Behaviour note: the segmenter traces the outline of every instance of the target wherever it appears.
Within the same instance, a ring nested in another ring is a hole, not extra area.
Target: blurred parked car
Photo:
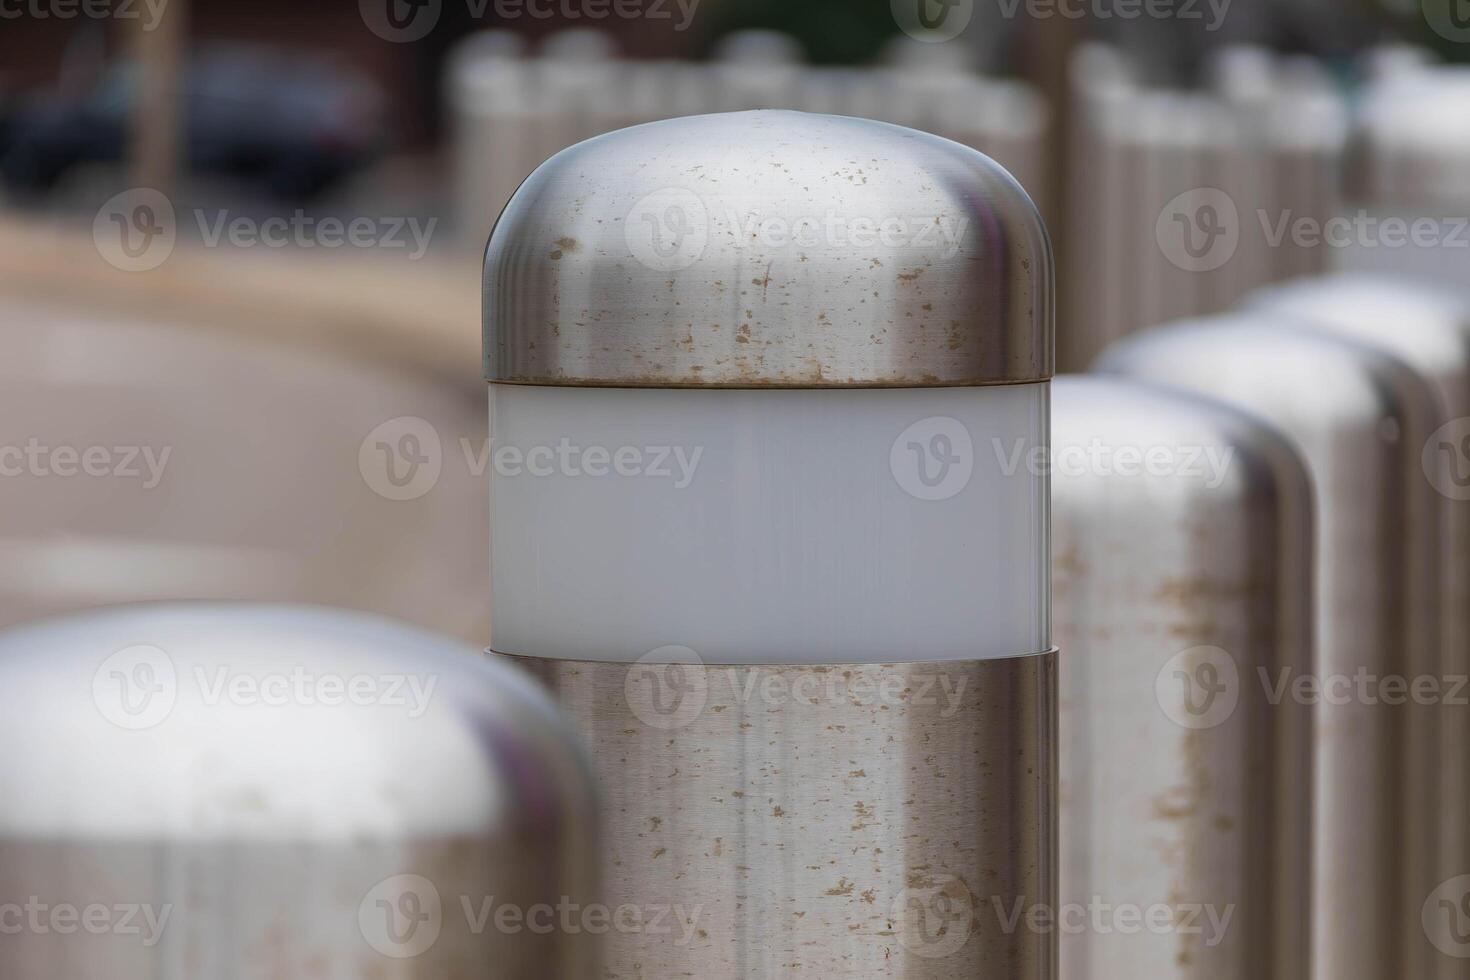
[[[187,63],[182,84],[183,147],[188,167],[195,173],[224,174],[261,182],[271,194],[288,198],[310,197],[325,190],[374,159],[385,142],[384,99],[375,82],[325,59],[258,46],[232,45],[201,48]],[[77,164],[125,160],[138,88],[138,65],[132,61],[116,62],[77,98],[51,93],[20,97],[0,125],[0,175],[12,190],[24,193],[48,191]]]

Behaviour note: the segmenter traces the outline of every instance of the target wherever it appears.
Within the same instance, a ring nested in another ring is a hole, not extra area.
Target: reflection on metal
[[[1311,763],[1309,710],[1290,701],[1272,705],[1258,675],[1311,670],[1311,490],[1302,462],[1274,429],[1214,402],[1124,379],[1063,376],[1054,385],[1053,426],[1054,625],[1063,650],[1060,698],[1061,908],[1101,911],[1061,937],[1061,976],[1067,980],[1108,980],[1118,977],[1298,980],[1308,975]],[[1146,931],[1120,928],[1132,910],[1169,909],[1169,922]]]
[[[862,120],[780,112],[752,112],[693,117],[623,131],[564,151],[528,179],[499,220],[484,261],[486,377],[492,381],[560,385],[779,387],[906,387],[1001,384],[1043,381],[1052,371],[1051,320],[1050,246],[1036,208],[1007,172],[977,152],[926,134]]]
[[[459,644],[380,618],[317,608],[239,604],[158,604],[109,609],[13,629],[0,638],[0,741],[17,748],[0,758],[0,893],[8,904],[0,971],[10,980],[42,980],[64,976],[148,980],[159,977],[506,977],[599,977],[598,936],[582,926],[597,897],[595,804],[588,770],[571,730],[532,680]]]
[[[1432,677],[1439,662],[1440,604],[1438,541],[1441,499],[1423,478],[1420,457],[1438,414],[1433,391],[1408,365],[1371,347],[1292,327],[1289,317],[1262,313],[1186,322],[1138,334],[1104,353],[1099,368],[1216,397],[1276,423],[1306,460],[1317,494],[1315,676],[1323,687],[1297,695],[1314,704],[1315,776],[1313,863],[1313,976],[1321,980],[1377,980],[1389,976],[1427,976],[1428,948],[1420,921],[1426,882],[1435,868],[1441,782],[1436,709],[1394,703],[1390,678]]]
[[[1252,300],[1263,312],[1292,318],[1300,324],[1368,344],[1399,357],[1434,387],[1439,407],[1434,432],[1421,449],[1423,475],[1444,499],[1444,526],[1437,538],[1440,544],[1443,627],[1440,661],[1434,673],[1451,685],[1470,674],[1470,305],[1457,294],[1387,276],[1362,273],[1307,280],[1255,294]],[[1440,758],[1439,855],[1429,868],[1424,895],[1441,881],[1470,870],[1470,720],[1470,707],[1451,703],[1441,705]],[[1439,965],[1443,979],[1466,976],[1470,966],[1440,955]]]
[[[603,871],[611,902],[670,907],[682,917],[666,935],[609,935],[606,977],[709,977],[925,978],[988,977],[1040,980],[1055,977],[1055,931],[1032,925],[1035,908],[1050,908],[1055,888],[1053,823],[1056,654],[996,660],[884,665],[719,667],[683,664],[621,664],[514,658],[542,677],[595,749],[607,817]]]

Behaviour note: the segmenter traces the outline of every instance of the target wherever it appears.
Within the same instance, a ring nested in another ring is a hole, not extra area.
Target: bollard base
[[[694,977],[709,980],[773,977],[1047,980],[1055,978],[1056,798],[1056,652],[1010,658],[934,663],[821,666],[718,666],[688,663],[600,663],[511,656],[548,686],[587,738],[602,793],[605,901],[612,913],[604,936],[605,978]]]

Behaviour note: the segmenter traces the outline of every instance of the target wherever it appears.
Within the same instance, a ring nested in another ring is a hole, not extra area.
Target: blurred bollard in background
[[[1462,452],[1470,439],[1470,303],[1457,292],[1392,276],[1361,273],[1296,282],[1259,293],[1249,298],[1265,314],[1290,317],[1299,324],[1359,341],[1399,357],[1435,388],[1438,407],[1434,430],[1424,444],[1420,464],[1425,477],[1443,499],[1443,523],[1436,534],[1441,560],[1442,663],[1436,676],[1447,679],[1470,677],[1470,479]],[[1442,716],[1439,769],[1441,777],[1439,866],[1453,869],[1470,865],[1470,708],[1449,702],[1432,708]]]
[[[1349,247],[1339,250],[1341,268],[1375,270],[1448,286],[1470,298],[1470,96],[1470,68],[1417,66],[1411,64],[1390,72],[1364,92],[1354,148],[1352,191],[1353,216],[1378,228],[1374,234],[1353,236]]]
[[[1106,980],[1117,977],[1220,977],[1292,980],[1308,976],[1311,819],[1311,723],[1307,706],[1271,703],[1256,674],[1312,670],[1312,502],[1305,466],[1283,438],[1267,425],[1212,401],[1125,379],[1065,376],[1055,381],[1053,397],[1053,489],[1054,621],[1058,644],[1068,652],[1061,671],[1061,908],[1169,909],[1164,929],[1073,929],[1062,934],[1061,973],[1070,980]]]
[[[598,976],[599,937],[581,925],[596,908],[596,818],[589,771],[570,728],[530,679],[464,645],[378,617],[306,607],[182,602],[100,610],[12,629],[0,637],[0,742],[11,748],[0,762],[0,890],[7,918],[0,968],[12,980],[68,976],[138,980],[161,976],[498,977],[519,979]],[[544,930],[540,907],[554,909],[554,930]]]
[[[1323,980],[1372,980],[1387,976],[1433,976],[1439,957],[1421,927],[1421,906],[1435,885],[1443,777],[1439,763],[1439,712],[1421,706],[1341,693],[1361,676],[1381,685],[1388,678],[1441,678],[1439,559],[1441,500],[1424,477],[1420,456],[1439,415],[1433,390],[1410,366],[1371,347],[1292,327],[1286,317],[1258,311],[1161,327],[1129,338],[1106,351],[1098,364],[1103,372],[1145,379],[1221,399],[1278,425],[1306,461],[1317,493],[1315,671],[1322,692],[1312,698],[1316,734],[1313,863],[1313,976]],[[1297,697],[1296,679],[1280,678],[1282,696]]]

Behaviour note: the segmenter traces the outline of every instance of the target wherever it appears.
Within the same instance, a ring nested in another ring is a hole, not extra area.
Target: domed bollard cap
[[[551,702],[513,669],[448,640],[383,619],[317,608],[242,604],[163,604],[121,607],[15,628],[0,640],[0,890],[0,973],[13,980],[101,976],[121,980],[162,977],[528,978],[593,976],[596,938],[581,916],[592,913],[593,801],[583,760]]]
[[[792,388],[971,386],[1045,381],[1053,372],[1051,250],[1039,213],[1025,191],[999,164],[975,150],[933,135],[871,120],[783,111],[751,111],[682,118],[633,127],[579,144],[556,155],[528,178],[502,213],[489,242],[484,267],[485,378],[502,383],[667,387]]]

